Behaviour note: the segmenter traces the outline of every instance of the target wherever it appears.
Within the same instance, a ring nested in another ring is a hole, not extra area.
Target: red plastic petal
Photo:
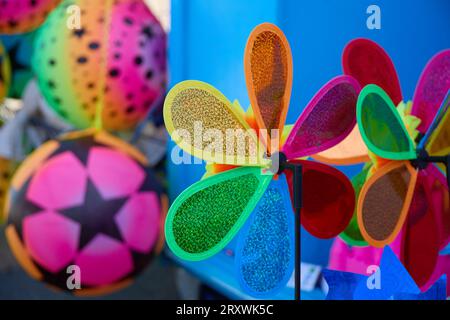
[[[348,43],[344,50],[342,58],[342,62],[344,74],[352,76],[360,83],[361,87],[371,84],[375,84],[381,87],[389,96],[396,106],[402,101],[402,96],[401,89],[397,73],[394,66],[393,62],[383,48],[371,40],[359,38],[361,39],[355,39]]]
[[[301,222],[304,228],[314,236],[320,238],[331,238],[336,236],[346,228],[352,217],[355,204],[355,197],[353,188],[348,178],[342,173],[333,167],[320,163],[304,160],[295,160],[290,163],[300,163],[303,167],[303,179],[302,192],[303,206],[301,214]],[[293,193],[292,178],[292,172],[286,171],[291,197]]]

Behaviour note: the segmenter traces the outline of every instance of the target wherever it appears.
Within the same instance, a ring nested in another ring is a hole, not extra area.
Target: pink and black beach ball
[[[152,172],[145,168],[146,160],[141,153],[126,143],[104,132],[91,130],[70,134],[59,140],[49,141],[27,158],[13,177],[7,207],[7,222],[6,235],[11,249],[20,264],[32,277],[59,289],[72,290],[68,283],[71,268],[78,267],[81,289],[70,291],[75,295],[91,295],[108,293],[128,285],[138,273],[144,269],[161,248],[164,240],[161,226],[165,208],[161,185]]]

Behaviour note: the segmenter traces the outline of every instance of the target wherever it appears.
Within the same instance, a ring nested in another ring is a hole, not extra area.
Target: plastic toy
[[[102,131],[89,130],[83,132],[71,133],[60,139],[47,142],[25,160],[13,177],[7,210],[7,220],[6,235],[9,245],[17,260],[31,277],[44,282],[53,287],[69,291],[76,295],[95,295],[109,293],[130,284],[134,278],[162,248],[163,241],[161,220],[164,207],[161,196],[162,189],[152,172],[145,168],[147,160],[141,153],[126,143]],[[80,290],[69,287],[72,265],[80,269],[79,279]]]
[[[351,218],[354,205],[354,191],[348,179],[337,170],[327,165],[299,159],[331,147],[344,139],[355,126],[355,103],[360,88],[354,79],[348,76],[340,76],[327,83],[310,102],[288,134],[282,134],[290,97],[292,81],[292,58],[289,45],[282,31],[274,25],[265,23],[255,28],[249,38],[245,51],[244,65],[251,106],[246,115],[236,101],[233,105],[214,87],[200,81],[186,81],[178,84],[169,93],[164,104],[164,117],[166,126],[173,140],[185,151],[208,162],[208,173],[204,178],[187,189],[173,202],[166,219],[165,232],[169,248],[180,258],[193,261],[207,259],[222,250],[240,231],[235,262],[238,276],[243,289],[255,297],[268,297],[286,284],[295,265],[295,297],[300,297],[299,251],[300,215],[303,226],[312,234],[321,238],[331,238],[343,231]],[[244,138],[244,144],[234,142],[230,146],[224,138],[231,131],[237,139]],[[214,134],[208,141],[197,140],[199,127],[203,128],[207,135]]]
[[[96,120],[102,122],[105,130],[112,131],[133,129],[140,121],[144,120],[158,98],[165,94],[166,82],[166,35],[158,21],[144,2],[132,0],[104,1],[77,0],[63,3],[54,10],[36,36],[33,66],[43,95],[48,103],[59,116],[76,127],[83,129],[92,126]],[[79,28],[67,28],[66,8],[69,4],[80,6],[82,23]],[[101,117],[97,117],[96,113],[101,113]]]
[[[421,292],[419,288],[397,257],[389,247],[385,247],[379,266],[367,266],[369,275],[365,275],[329,270],[324,270],[323,273],[329,287],[329,290],[326,299],[329,300],[446,300],[446,278],[445,276],[437,280],[429,290],[425,292]]]
[[[358,123],[362,136],[370,151],[374,153],[374,171],[362,187],[357,206],[358,225],[364,239],[371,245],[379,247],[392,243],[404,226],[403,236],[404,242],[400,258],[419,286],[425,285],[434,271],[440,250],[447,245],[449,238],[448,197],[449,161],[450,141],[448,137],[450,96],[446,97],[433,122],[428,125],[426,135],[419,136],[417,148],[411,138],[392,101],[382,89],[375,85],[368,85],[362,90],[358,99],[357,112]],[[450,51],[446,51],[432,60],[431,66],[439,65],[437,61],[446,62],[450,67]],[[414,103],[424,105],[428,100],[423,100],[419,90]],[[447,172],[447,182],[437,164],[443,164]],[[434,71],[440,75],[442,66]],[[429,76],[429,68],[424,74]]]

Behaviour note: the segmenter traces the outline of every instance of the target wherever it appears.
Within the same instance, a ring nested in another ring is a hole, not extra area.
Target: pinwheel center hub
[[[280,174],[285,171],[288,167],[288,160],[286,155],[282,152],[274,152],[270,157],[271,161],[272,159],[272,164],[270,170],[272,172],[275,174]]]
[[[422,149],[417,151],[417,158],[415,159],[410,161],[413,167],[414,167],[420,170],[426,169],[429,164],[432,163],[441,163],[447,166],[449,165],[450,161],[450,155],[444,156],[430,156],[426,151]]]

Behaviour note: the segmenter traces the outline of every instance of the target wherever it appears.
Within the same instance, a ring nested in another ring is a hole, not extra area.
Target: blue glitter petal
[[[278,180],[273,180],[240,233],[236,249],[235,265],[239,280],[244,292],[255,297],[268,297],[274,295],[285,286],[292,274],[294,266],[294,225],[295,221],[290,198],[286,177],[282,174]]]

